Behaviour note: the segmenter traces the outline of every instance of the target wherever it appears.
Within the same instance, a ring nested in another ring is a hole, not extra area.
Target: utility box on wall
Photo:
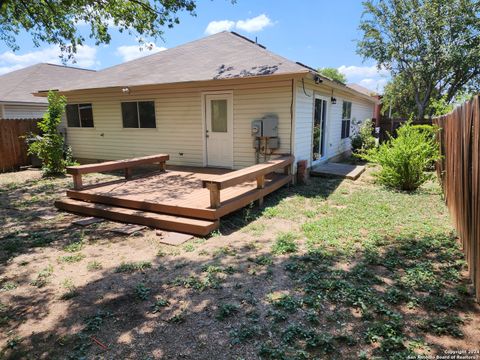
[[[270,137],[268,138],[274,137],[278,137],[278,118],[277,116],[267,115],[269,116],[265,116],[262,120],[263,126],[263,137]]]
[[[278,117],[275,115],[266,115],[261,119],[253,120],[251,126],[252,136],[259,137],[267,137],[269,138],[274,137],[278,137]]]
[[[251,133],[254,138],[253,145],[257,152],[261,152],[266,154],[267,150],[271,151],[280,148],[280,141],[278,137],[278,116],[274,114],[270,114],[266,115],[260,119],[253,120],[251,124]]]

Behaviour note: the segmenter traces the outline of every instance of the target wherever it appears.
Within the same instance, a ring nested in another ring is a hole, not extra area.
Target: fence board
[[[445,200],[461,241],[466,260],[468,264],[470,276],[475,287],[476,298],[480,301],[480,154],[480,99],[478,95],[471,100],[456,108],[449,114],[432,119],[434,124],[440,127],[438,138],[443,158],[437,163],[437,172],[442,184]]]
[[[395,118],[381,117],[377,123],[379,128],[380,128],[379,139],[381,143],[389,139],[389,135],[395,137],[396,137],[396,132],[399,127],[409,120],[407,119]],[[413,119],[412,122],[415,125],[431,125],[432,121],[429,119],[425,119],[424,121],[420,121],[416,119]]]
[[[29,165],[30,163],[25,140],[20,137],[32,132],[37,133],[38,131],[37,125],[38,119],[0,119],[0,172],[3,172],[17,169],[21,166]]]

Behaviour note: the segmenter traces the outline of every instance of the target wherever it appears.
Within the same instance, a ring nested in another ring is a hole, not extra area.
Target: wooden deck
[[[220,218],[257,200],[261,202],[266,195],[291,182],[293,176],[287,171],[282,174],[272,172],[281,167],[288,168],[294,158],[286,158],[267,165],[252,167],[250,177],[245,169],[238,171],[231,171],[219,169],[168,167],[165,171],[157,172],[147,176],[122,180],[91,186],[83,186],[78,190],[72,189],[67,191],[67,198],[56,202],[57,208],[76,213],[107,218],[113,220],[140,224],[162,229],[200,235],[206,235],[218,227]],[[227,186],[218,191],[218,197],[215,201],[216,206],[212,206],[212,189],[204,184],[225,184],[226,174],[229,182]],[[236,185],[232,179],[238,179]]]

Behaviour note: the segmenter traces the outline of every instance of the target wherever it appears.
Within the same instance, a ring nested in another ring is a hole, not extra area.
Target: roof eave
[[[344,91],[352,94],[356,96],[372,102],[376,104],[378,101],[375,97],[364,94],[349,87],[345,84],[333,80],[320,74],[317,72],[313,71],[309,71],[309,73],[312,77],[313,80],[316,77],[320,77],[324,83],[325,83],[335,89]]]
[[[271,77],[285,77],[300,78],[304,76],[310,72],[306,68],[305,71],[292,72],[286,73],[266,75],[261,75],[242,77],[235,77],[215,79],[209,79],[189,81],[184,81],[164,83],[155,83],[135,85],[131,85],[127,84],[123,85],[116,85],[101,87],[86,88],[66,89],[65,90],[59,89],[51,89],[62,95],[73,92],[82,91],[90,91],[102,89],[132,88],[137,88],[149,86],[175,85],[178,84],[195,84],[205,82],[211,82],[233,80],[238,80],[259,79]],[[49,90],[42,90],[32,94],[38,97],[44,97],[48,96]]]

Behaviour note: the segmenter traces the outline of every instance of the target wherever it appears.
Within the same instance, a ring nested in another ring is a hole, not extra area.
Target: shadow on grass
[[[475,338],[464,339],[463,328],[480,316],[480,312],[472,297],[468,279],[463,275],[464,263],[455,238],[440,233],[425,237],[404,237],[376,243],[346,262],[342,253],[321,246],[305,254],[275,256],[268,250],[248,246],[223,249],[207,256],[199,256],[194,261],[172,256],[157,257],[155,262],[98,270],[98,279],[75,289],[76,295],[65,301],[65,311],[54,318],[48,330],[37,330],[28,338],[12,338],[3,354],[7,358],[92,358],[96,357],[149,359],[154,358],[216,359],[235,358],[253,359],[368,358],[375,356],[392,359],[404,359],[415,352],[439,353],[466,343],[474,345]],[[2,312],[7,330],[13,333],[22,322],[34,316],[39,319],[46,317],[48,312],[43,302],[48,294],[32,293],[32,297],[15,299],[15,306]],[[22,312],[28,306],[30,311]]]

